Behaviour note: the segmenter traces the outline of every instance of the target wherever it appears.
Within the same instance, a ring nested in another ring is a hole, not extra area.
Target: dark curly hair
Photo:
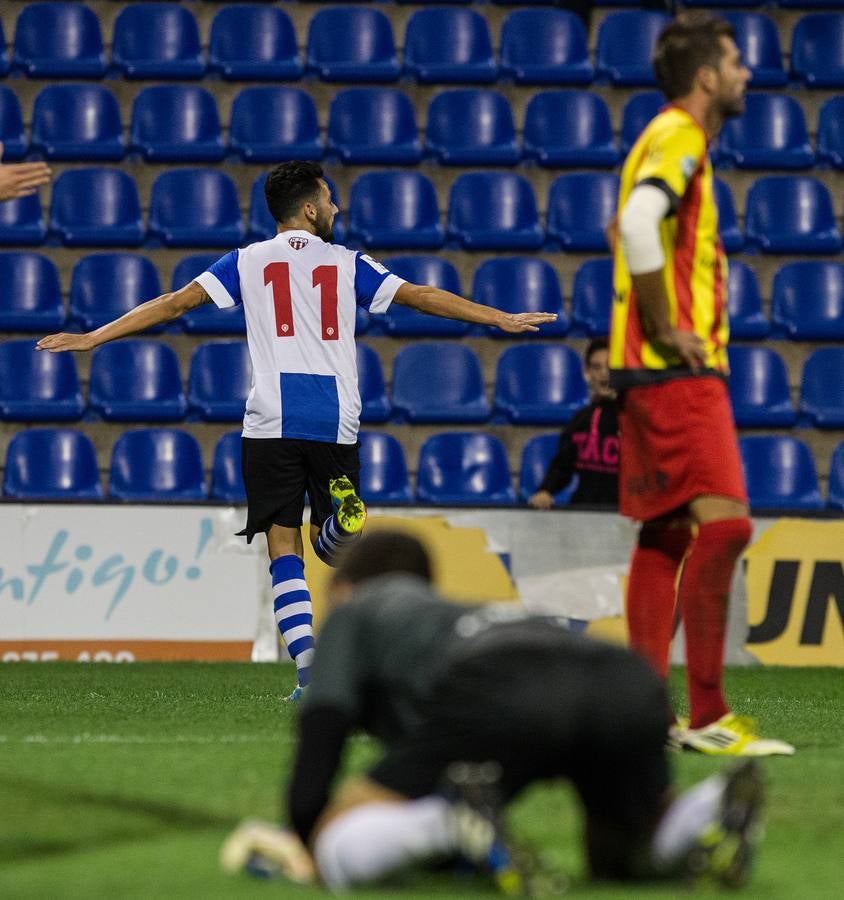
[[[266,201],[271,214],[277,223],[283,223],[295,216],[305,201],[317,202],[320,187],[319,181],[323,176],[323,168],[319,163],[310,161],[290,161],[278,165],[270,171],[266,179],[264,188]]]

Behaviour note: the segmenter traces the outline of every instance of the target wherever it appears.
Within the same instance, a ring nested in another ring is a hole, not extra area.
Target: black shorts
[[[311,524],[319,527],[332,513],[332,504],[328,488],[330,480],[345,474],[359,491],[359,444],[341,444],[306,440],[279,438],[261,439],[242,437],[242,470],[248,504],[247,525],[241,533],[250,542],[255,534],[266,532],[273,524],[293,528],[302,526],[306,493],[311,503]]]

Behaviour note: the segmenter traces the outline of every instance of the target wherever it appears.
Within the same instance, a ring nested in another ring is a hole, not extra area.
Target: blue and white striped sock
[[[335,566],[337,553],[345,546],[358,540],[361,536],[361,532],[351,534],[343,530],[338,521],[335,513],[324,522],[317,540],[315,551],[318,557],[329,566]]]
[[[298,685],[305,687],[308,683],[310,667],[314,652],[313,621],[311,597],[304,576],[304,560],[298,556],[291,554],[278,557],[271,562],[270,567],[273,588],[275,617],[278,629],[297,668]]]

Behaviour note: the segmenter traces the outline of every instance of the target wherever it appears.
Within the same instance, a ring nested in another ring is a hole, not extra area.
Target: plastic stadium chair
[[[655,43],[659,34],[670,21],[670,17],[664,13],[647,10],[624,10],[607,14],[599,26],[596,53],[596,68],[598,77],[608,79],[614,86],[653,85],[655,81],[651,60]]]
[[[7,448],[4,477],[3,493],[6,497],[30,501],[60,499],[82,501],[102,500],[103,495],[94,445],[88,436],[72,429],[37,428],[22,431],[13,436]]]
[[[0,245],[37,245],[43,243],[47,234],[39,193],[0,203]]]
[[[267,5],[254,5],[239,4],[223,8],[215,15],[211,29],[208,57],[208,71],[220,74],[224,80],[255,80],[278,81],[295,80],[302,76],[303,68],[299,55],[294,27],[288,15],[283,10]]]
[[[61,330],[66,318],[58,270],[54,262],[45,256],[32,252],[0,252],[0,331],[32,331],[44,333]]]
[[[242,304],[233,307],[219,308],[213,303],[206,303],[189,311],[181,316],[178,322],[186,333],[201,335],[242,335],[246,333],[244,309]],[[193,254],[182,258],[176,266],[173,272],[171,289],[175,291],[183,287],[205,271],[221,257],[219,252]]]
[[[100,78],[106,73],[106,63],[98,16],[82,3],[43,2],[25,4],[17,20],[14,37],[13,66],[31,78]]]
[[[230,134],[230,149],[239,154],[247,162],[280,162],[288,160],[319,160],[324,156],[315,104],[311,96],[299,88],[273,87],[248,87],[237,94],[232,107]]]
[[[384,376],[380,358],[374,349],[364,344],[357,344],[357,367],[358,383],[362,406],[360,417],[362,422],[382,423],[390,417],[391,409],[390,403],[387,397]]]
[[[114,444],[111,457],[108,493],[111,498],[133,502],[203,502],[206,498],[201,450],[198,441],[189,433],[174,429],[155,429],[149,428],[122,433]]]
[[[519,84],[589,84],[594,76],[594,70],[589,59],[586,29],[578,16],[567,10],[540,8],[513,11],[503,22],[501,32],[500,60],[501,74]]]
[[[844,267],[839,263],[823,261],[800,261],[782,266],[774,277],[772,293],[772,316],[773,336],[805,341],[844,341]]]
[[[817,151],[819,160],[832,165],[838,169],[844,169],[844,96],[836,96],[829,99],[822,105],[819,115],[817,141]]]
[[[130,137],[131,150],[142,155],[147,162],[204,161],[218,161],[223,158],[224,148],[218,111],[214,98],[206,89],[195,86],[172,85],[158,85],[143,89],[137,95],[133,104]]]
[[[197,24],[190,10],[173,3],[145,2],[125,6],[118,15],[114,25],[112,49],[112,64],[126,79],[148,79],[199,78],[204,74],[205,68]]]
[[[72,354],[37,352],[33,340],[7,340],[0,343],[0,419],[11,421],[74,421],[81,418],[84,406],[75,359]]]
[[[69,313],[71,321],[83,331],[90,331],[100,327],[144,302],[161,295],[162,291],[156,267],[148,257],[119,252],[91,254],[80,258],[73,268],[70,291]],[[162,331],[164,326],[159,324],[147,333]]]
[[[407,24],[404,45],[404,72],[421,83],[488,83],[496,81],[498,73],[486,19],[474,10],[431,7],[414,12]]]
[[[549,194],[547,217],[547,229],[550,247],[559,246],[567,252],[605,252],[609,250],[605,230],[615,214],[619,188],[619,176],[612,173],[587,173],[580,172],[561,175],[552,183]]]
[[[770,330],[770,325],[762,310],[762,303],[756,276],[752,269],[744,263],[737,261],[730,261],[728,269],[728,289],[727,293],[731,339],[754,340],[766,338]]]
[[[527,441],[522,452],[519,481],[519,500],[525,502],[538,491],[550,464],[556,453],[560,437],[559,432],[548,434],[537,435]],[[566,504],[577,487],[578,478],[576,474],[569,484],[553,496],[555,505],[562,505]]]
[[[765,253],[836,253],[841,250],[842,240],[836,225],[831,196],[824,184],[817,179],[805,176],[768,176],[755,180],[747,195],[745,220],[747,243]]]
[[[448,236],[451,243],[468,250],[499,249],[515,251],[521,249],[538,249],[542,245],[544,237],[539,221],[535,197],[531,185],[522,175],[510,172],[479,172],[463,174],[457,177],[451,187],[448,212]]]
[[[223,435],[216,444],[214,454],[211,477],[211,500],[234,504],[242,504],[246,502],[246,495],[242,472],[242,439],[240,431],[234,431]]]
[[[202,344],[195,349],[191,358],[188,382],[188,402],[190,411],[204,421],[213,422],[235,422],[243,419],[246,401],[252,382],[252,367],[249,353],[245,340]]]
[[[403,347],[396,356],[393,366],[392,393],[393,414],[395,421],[417,423],[477,423],[486,421],[490,415],[480,361],[474,351],[460,344],[430,341],[411,344]]]
[[[103,345],[95,351],[91,363],[89,391],[90,409],[107,421],[182,421],[188,408],[182,388],[178,359],[170,346],[150,340],[133,339]]]
[[[742,55],[742,62],[751,70],[752,76],[749,86],[756,88],[784,87],[787,82],[787,75],[784,69],[777,25],[769,16],[745,11],[724,12],[723,17],[733,25],[736,33],[736,43]]]
[[[786,365],[780,355],[768,347],[731,346],[728,351],[730,368],[729,388],[736,425],[741,428],[752,427],[792,427],[796,419],[794,407],[791,401]]]
[[[132,177],[122,170],[101,168],[68,169],[54,181],[50,211],[50,230],[65,246],[138,246],[143,242],[144,234],[140,203],[136,185]]]
[[[361,496],[368,505],[404,503],[408,503],[412,500],[405,456],[401,445],[396,438],[389,434],[377,432],[359,432],[360,445],[359,452],[361,467]]]
[[[460,337],[469,333],[471,326],[465,322],[421,313],[410,307],[393,302],[383,318],[383,330],[393,337]],[[432,285],[462,296],[460,280],[457,270],[451,262],[439,256],[397,256],[384,259],[383,264],[387,269],[405,280],[415,284]]]
[[[623,108],[620,141],[621,152],[626,155],[648,123],[657,115],[666,104],[667,100],[661,91],[648,91],[633,95],[628,99]]]
[[[108,89],[98,85],[51,85],[41,90],[34,102],[31,149],[50,160],[121,160],[126,151],[117,99]]]
[[[720,135],[718,155],[719,162],[732,164],[740,168],[761,169],[805,169],[814,165],[815,155],[809,139],[802,107],[794,97],[780,94],[750,93],[745,97],[745,110],[743,115],[726,121]]]
[[[828,505],[832,508],[844,510],[844,442],[838,444],[834,451],[831,459],[829,475],[829,496]]]
[[[398,79],[400,71],[391,22],[381,10],[359,6],[338,6],[318,11],[312,17],[309,23],[306,59],[307,69],[324,81],[355,82],[392,82]]]
[[[572,336],[585,337],[605,336],[609,334],[613,291],[613,263],[610,257],[585,261],[575,272],[572,299]]]
[[[158,176],[152,186],[150,208],[149,231],[167,247],[194,246],[236,247],[242,243],[244,236],[237,190],[231,178],[219,170],[203,168],[171,170]]]
[[[3,154],[2,158],[4,162],[13,162],[21,159],[26,155],[28,147],[24,132],[24,124],[20,105],[17,94],[9,88],[0,86],[0,141],[3,145]],[[2,32],[0,32],[0,41],[2,41]]]
[[[789,436],[750,436],[740,438],[739,443],[746,484],[751,507],[755,510],[765,509],[776,510],[815,510],[823,507],[823,501],[819,491],[814,459],[808,446],[800,440]]]
[[[844,428],[844,347],[824,347],[816,350],[806,359],[802,373],[800,399],[800,424],[818,428]]]
[[[739,251],[744,247],[745,239],[739,227],[732,193],[727,183],[716,177],[714,181],[714,191],[716,204],[718,211],[719,230],[723,246],[727,253],[734,253]]]
[[[349,212],[349,239],[363,243],[367,247],[428,249],[441,247],[444,239],[443,230],[440,224],[436,193],[432,182],[422,174],[412,171],[381,171],[366,173],[358,177],[352,185]]]
[[[426,136],[426,154],[443,164],[468,166],[483,165],[516,165],[522,153],[517,143],[512,113],[509,103],[502,93],[488,89],[453,89],[438,94],[428,106]]]
[[[9,72],[9,60],[6,51],[6,41],[5,34],[3,30],[2,22],[0,22],[0,77],[4,77]]]
[[[336,93],[331,105],[328,124],[327,153],[347,164],[415,164],[422,157],[413,105],[407,95],[398,90],[386,88],[353,88]]]
[[[568,320],[563,307],[563,298],[557,273],[547,261],[533,257],[521,256],[488,259],[475,270],[472,295],[475,301],[509,313],[540,312],[558,313],[558,320],[542,326],[539,332],[525,332],[519,337],[538,338],[562,337],[568,330]],[[489,327],[489,336],[509,339],[513,336],[496,328]]]
[[[601,97],[588,91],[575,90],[541,92],[530,99],[526,110],[523,141],[525,157],[538,160],[540,165],[555,167],[612,167],[618,163],[620,156],[614,140],[609,110]]]
[[[511,480],[506,451],[502,443],[495,437],[481,433],[456,432],[436,435],[427,439],[420,449],[417,483],[417,500],[424,503],[460,506],[512,505],[516,499]]]
[[[499,358],[496,372],[494,410],[497,419],[520,425],[539,425],[562,424],[569,421],[574,413],[588,402],[588,392],[582,370],[582,361],[576,352],[567,346],[559,344],[520,344],[505,349]]]
[[[834,13],[824,13],[810,14],[803,17],[794,25],[791,40],[791,77],[804,82],[808,88],[844,88],[844,18],[839,11]]]

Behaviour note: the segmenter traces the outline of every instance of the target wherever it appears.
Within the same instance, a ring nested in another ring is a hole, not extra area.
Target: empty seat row
[[[537,488],[557,447],[557,434],[540,435],[527,441],[522,452],[517,493],[513,486],[505,448],[498,439],[485,433],[450,432],[429,437],[420,448],[415,494],[411,489],[405,455],[400,443],[391,435],[378,432],[360,433],[361,494],[369,504],[409,503],[484,506],[523,503]],[[201,502],[209,499],[200,445],[190,433],[173,429],[141,429],[121,434],[112,447],[107,493],[109,499],[133,502]],[[73,429],[27,429],[14,436],[7,449],[3,485],[4,497],[27,501],[48,500],[98,501],[104,498],[94,445],[86,435]],[[744,437],[739,442],[751,505],[756,509],[814,510],[823,507],[813,456],[808,446],[798,439],[787,437]],[[228,433],[217,442],[211,472],[210,500],[228,503],[244,503],[245,495],[241,472],[241,439],[239,433]],[[844,442],[835,449],[831,461],[828,505],[844,510]]]
[[[207,60],[203,54],[197,22],[189,10],[172,3],[128,4],[115,19],[110,62],[105,53],[99,21],[93,11],[79,2],[29,3],[16,22],[11,62],[0,54],[0,74],[11,68],[30,77],[102,77],[109,72],[127,78],[199,78],[206,74],[231,79],[299,79],[304,73],[328,81],[391,82],[403,75],[425,83],[489,83],[501,78],[527,84],[588,83],[595,79],[619,85],[654,84],[651,59],[655,39],[670,19],[664,13],[640,10],[612,12],[599,25],[594,67],[590,59],[586,30],[580,19],[565,10],[529,9],[513,11],[501,25],[499,58],[495,56],[487,20],[477,10],[434,7],[417,11],[409,18],[404,35],[403,64],[399,60],[392,24],[385,13],[371,7],[348,5],[319,10],[309,22],[305,63],[301,62],[293,25],[285,11],[268,5],[239,5],[221,9],[212,23]],[[844,29],[840,15],[809,14],[795,24],[791,40],[791,77],[812,86],[834,86],[844,84],[844,50],[840,39]],[[757,13],[730,12],[740,46],[759,86],[781,86],[786,80],[777,30],[773,20]]]

